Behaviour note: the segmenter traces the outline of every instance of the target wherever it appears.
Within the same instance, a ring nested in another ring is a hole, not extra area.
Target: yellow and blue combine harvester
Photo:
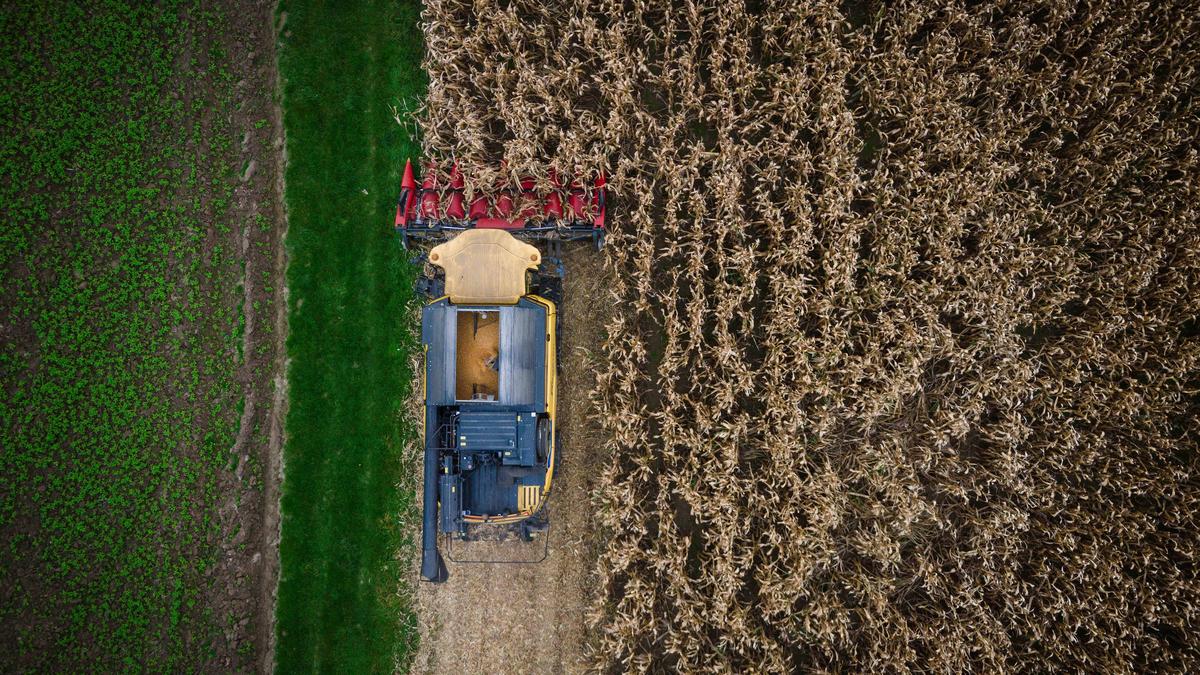
[[[424,479],[421,577],[431,582],[445,581],[448,572],[438,546],[439,537],[470,539],[482,528],[512,532],[527,540],[543,535],[548,527],[546,503],[551,491],[556,458],[557,306],[561,293],[562,263],[522,239],[546,242],[556,248],[561,241],[588,239],[600,246],[604,232],[604,185],[602,177],[585,189],[569,186],[565,200],[533,196],[541,212],[532,218],[528,185],[523,208],[504,207],[505,194],[483,207],[472,206],[472,212],[485,214],[471,219],[461,205],[461,177],[440,191],[428,176],[423,187],[417,189],[410,165],[406,167],[395,224],[406,246],[414,239],[444,239],[425,256],[434,272],[418,281],[418,289],[431,299],[422,310],[422,340],[424,351]],[[448,192],[450,205],[440,207]],[[584,199],[590,208],[579,208]]]

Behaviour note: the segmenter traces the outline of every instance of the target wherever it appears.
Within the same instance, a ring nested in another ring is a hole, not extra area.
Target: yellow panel
[[[537,295],[529,295],[530,300],[544,306],[547,310],[547,318],[546,369],[545,373],[547,409],[548,415],[553,423],[557,423],[556,412],[557,387],[556,344],[556,305],[552,302]],[[554,436],[552,436],[550,452],[548,456],[547,471],[543,496],[548,495],[551,488],[557,450],[554,444]]]
[[[540,254],[536,248],[516,239],[506,231],[495,229],[473,229],[462,232],[452,240],[434,247],[429,255],[429,261],[445,271],[447,293],[453,304],[475,305],[515,304],[526,292],[526,271],[537,268],[540,263]]]
[[[518,486],[518,492],[517,499],[519,512],[528,512],[534,509],[537,505],[540,495],[540,486]]]

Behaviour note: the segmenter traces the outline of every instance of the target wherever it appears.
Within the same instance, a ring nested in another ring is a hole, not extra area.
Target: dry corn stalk
[[[511,176],[607,172],[616,200],[606,261],[620,281],[612,291],[626,312],[611,323],[595,394],[611,457],[595,495],[605,545],[597,563],[593,656],[597,669],[736,672],[808,670],[1197,670],[1200,611],[1197,437],[1200,388],[1200,226],[1199,15],[1191,2],[1078,4],[1071,2],[752,3],[732,2],[473,2],[433,0],[424,13],[431,84],[423,123],[427,155],[462,162],[475,190],[494,190],[497,159]]]

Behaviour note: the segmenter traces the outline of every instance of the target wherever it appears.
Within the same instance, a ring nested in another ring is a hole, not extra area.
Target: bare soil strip
[[[283,198],[284,137],[277,92],[275,2],[264,0],[256,2],[225,2],[223,8],[230,20],[221,46],[231,54],[236,105],[232,128],[241,134],[234,148],[241,153],[240,184],[234,194],[230,221],[241,234],[243,313],[243,363],[236,377],[245,402],[233,452],[238,466],[220,485],[221,556],[218,560],[210,603],[215,616],[238,617],[229,624],[210,664],[216,670],[251,667],[267,673],[273,670],[275,596],[278,582],[279,484],[281,475],[282,421],[287,402],[286,369],[287,306],[285,234],[287,221]]]
[[[264,493],[263,532],[264,566],[259,591],[259,617],[257,624],[258,661],[260,672],[271,673],[275,671],[275,608],[279,577],[280,495],[283,467],[284,423],[288,398],[286,339],[287,335],[288,288],[286,283],[287,257],[286,246],[278,245],[275,250],[273,278],[275,287],[273,399],[269,417],[269,439],[264,470]],[[274,222],[280,243],[287,240],[287,211],[284,196],[285,185],[284,180],[287,159],[285,130],[282,119],[282,110],[276,97],[271,106],[271,124],[277,132],[273,143],[274,207]],[[276,92],[280,91],[278,64],[274,48],[278,33],[286,23],[286,13],[276,16],[273,8],[270,18],[271,24],[270,64]]]

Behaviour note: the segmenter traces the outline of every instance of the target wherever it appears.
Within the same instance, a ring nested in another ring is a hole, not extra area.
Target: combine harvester
[[[557,257],[545,256],[529,242],[544,243],[557,253],[562,242],[587,240],[600,249],[604,242],[606,190],[602,175],[585,188],[577,181],[539,194],[532,180],[522,180],[520,190],[498,189],[493,201],[481,196],[464,208],[464,179],[455,166],[446,187],[440,188],[431,169],[419,188],[409,161],[404,173],[394,224],[405,247],[422,240],[443,241],[426,254],[435,272],[418,280],[417,289],[431,299],[422,310],[422,341],[425,354],[424,479],[421,577],[438,583],[448,576],[438,545],[438,538],[469,540],[514,534],[527,541],[543,535],[549,526],[546,505],[551,489],[556,457],[557,303],[561,300],[562,264]]]

